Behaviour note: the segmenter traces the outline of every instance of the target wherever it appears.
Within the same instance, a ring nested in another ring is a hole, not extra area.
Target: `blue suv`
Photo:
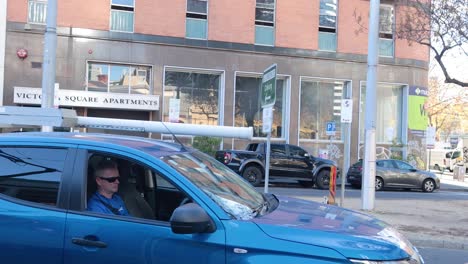
[[[109,135],[62,133],[16,133],[0,135],[0,259],[6,263],[133,263],[318,263],[424,263],[416,249],[396,231],[384,223],[370,216],[338,207],[269,194],[261,194],[247,182],[218,161],[194,149],[175,144],[144,138]],[[118,185],[118,192],[128,211],[128,215],[90,211],[86,203],[97,189],[96,168],[102,161],[112,161],[117,167],[119,175],[108,181]]]

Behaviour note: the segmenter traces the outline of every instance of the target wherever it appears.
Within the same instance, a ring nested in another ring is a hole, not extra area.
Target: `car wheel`
[[[378,191],[382,190],[384,185],[384,182],[382,178],[378,176],[376,176],[375,181],[375,190]]]
[[[243,178],[245,179],[249,182],[254,186],[260,186],[263,176],[262,170],[259,167],[255,166],[249,166],[245,168],[242,174]]]
[[[300,180],[302,181],[298,181],[301,186],[307,188],[309,188],[313,186],[313,182],[311,181],[304,181]]]
[[[425,192],[433,192],[435,189],[435,182],[431,179],[427,179],[423,182],[422,189]]]
[[[328,170],[322,170],[318,173],[317,177],[316,184],[319,189],[327,189],[329,188],[330,180],[330,171]]]

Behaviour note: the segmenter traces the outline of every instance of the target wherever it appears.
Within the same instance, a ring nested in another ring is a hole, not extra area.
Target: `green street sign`
[[[262,108],[274,106],[276,99],[276,83],[277,65],[273,64],[264,71],[262,79],[261,94],[261,104]]]

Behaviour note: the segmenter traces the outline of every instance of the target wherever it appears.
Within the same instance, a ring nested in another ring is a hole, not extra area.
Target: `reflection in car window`
[[[275,154],[286,155],[286,152],[285,145],[278,145],[275,144],[271,145],[271,154]]]
[[[408,170],[414,169],[412,168],[414,167],[409,164],[401,161],[396,161],[397,165],[399,169]]]
[[[248,219],[254,217],[254,210],[264,203],[263,196],[252,187],[249,183],[245,181],[235,173],[209,156],[198,151],[195,151],[189,154],[179,154],[162,157],[163,161],[183,175],[197,186],[209,196],[228,213],[237,219]]]
[[[66,157],[67,149],[36,148],[20,147],[6,147],[0,149],[0,168],[2,168],[0,175],[0,192],[6,195],[23,200],[56,206],[59,187]]]
[[[304,157],[306,153],[307,152],[303,150],[303,149],[296,146],[291,146],[290,144],[289,148],[291,157],[292,156],[297,157]]]

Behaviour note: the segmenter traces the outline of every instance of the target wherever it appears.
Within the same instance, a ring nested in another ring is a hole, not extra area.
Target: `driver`
[[[127,216],[129,215],[128,211],[121,197],[117,193],[119,185],[119,179],[120,175],[115,162],[109,160],[105,160],[99,163],[95,171],[94,177],[97,184],[97,190],[92,197],[88,200],[88,210],[90,211],[108,214]]]

